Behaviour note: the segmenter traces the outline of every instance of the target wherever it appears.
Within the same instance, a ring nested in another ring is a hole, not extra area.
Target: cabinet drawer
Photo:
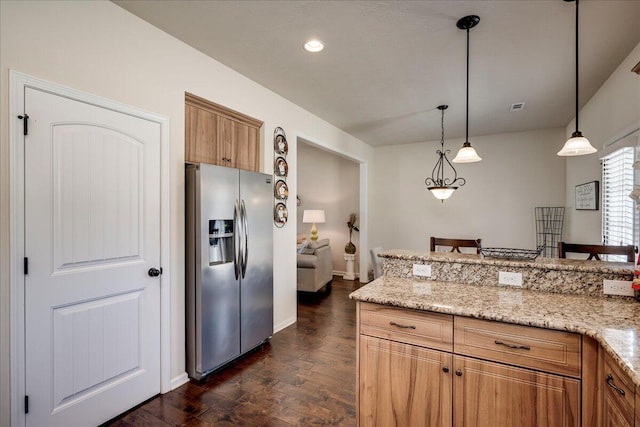
[[[360,303],[360,333],[366,335],[426,347],[452,352],[453,347],[453,316],[443,314],[426,312],[368,303]]]
[[[621,416],[629,425],[633,425],[634,416],[635,394],[635,389],[631,380],[616,363],[609,354],[605,354],[604,363],[603,381],[605,410],[605,419],[607,413],[611,415],[616,412],[619,412],[618,416]]]
[[[455,317],[455,332],[454,349],[456,353],[540,370],[572,376],[577,378],[581,377],[581,339],[580,335],[565,332],[474,319],[463,317]]]

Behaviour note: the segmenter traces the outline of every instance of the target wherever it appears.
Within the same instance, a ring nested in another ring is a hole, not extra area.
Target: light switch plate
[[[414,276],[425,277],[431,277],[431,267],[430,265],[422,264],[413,264],[413,274]]]
[[[634,292],[631,281],[613,280],[603,279],[603,288],[604,294],[609,295],[630,296],[634,296]]]
[[[507,272],[499,271],[499,284],[504,285],[514,286],[521,287],[522,285],[522,273]]]

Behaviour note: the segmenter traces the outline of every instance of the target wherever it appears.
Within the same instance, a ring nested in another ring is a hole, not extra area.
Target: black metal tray
[[[484,257],[489,258],[512,260],[533,261],[539,256],[544,248],[544,246],[540,246],[535,250],[511,248],[481,248],[481,253]]]

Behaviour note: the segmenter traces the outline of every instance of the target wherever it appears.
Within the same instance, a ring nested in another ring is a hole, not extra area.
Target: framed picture
[[[593,181],[575,186],[575,210],[599,210],[599,181]]]

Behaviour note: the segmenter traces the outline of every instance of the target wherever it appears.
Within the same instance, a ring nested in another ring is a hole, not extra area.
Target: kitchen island
[[[512,261],[485,259],[477,255],[469,255],[389,251],[384,253],[384,275],[350,295],[358,304],[358,420],[360,425],[372,425],[390,422],[400,425],[473,425],[487,423],[498,425],[633,425],[636,390],[640,384],[640,360],[638,340],[640,329],[640,306],[633,298],[600,296],[602,279],[631,280],[634,264],[568,260]],[[498,271],[519,271],[523,276],[522,287],[498,286]],[[430,266],[431,278],[413,277],[413,264]],[[551,288],[554,277],[558,286]],[[542,282],[545,289],[536,288]]]

